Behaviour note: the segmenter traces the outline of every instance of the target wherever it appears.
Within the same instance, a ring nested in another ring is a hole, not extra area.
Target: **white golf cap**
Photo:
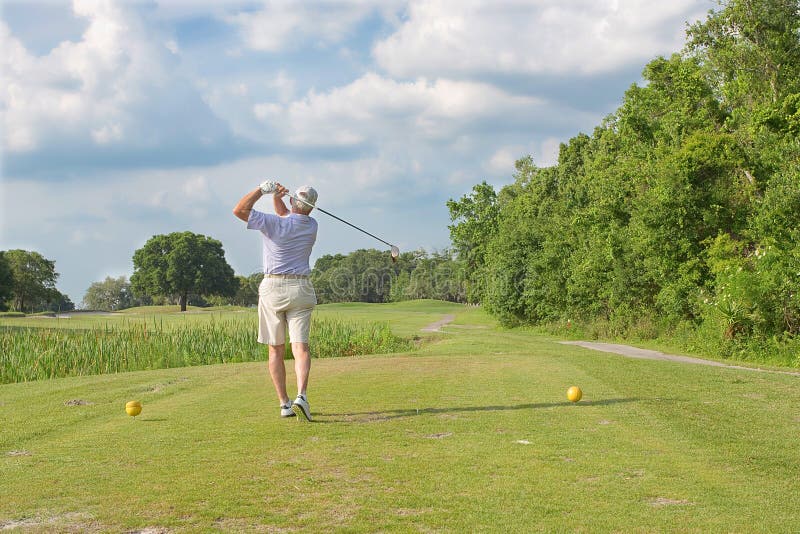
[[[318,196],[317,191],[312,187],[307,185],[303,185],[296,190],[295,195],[299,198],[315,206]]]

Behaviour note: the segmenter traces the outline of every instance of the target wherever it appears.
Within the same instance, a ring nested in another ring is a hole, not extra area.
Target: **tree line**
[[[236,275],[226,260],[221,242],[206,236],[189,232],[177,232],[154,236],[132,256],[134,271],[131,277],[107,277],[90,285],[83,298],[83,307],[92,310],[117,311],[136,306],[178,304],[184,312],[189,304],[202,307],[227,305],[254,306],[258,303],[258,288],[264,274]],[[466,298],[466,275],[463,262],[456,260],[449,250],[429,253],[421,250],[401,254],[395,264],[385,251],[370,249],[356,251],[348,254],[324,255],[317,260],[311,273],[319,303],[355,301],[368,302],[386,302],[425,298],[464,302]],[[0,306],[21,312],[66,311],[74,309],[75,305],[54,287],[59,275],[55,270],[55,262],[45,258],[37,252],[14,250],[0,253]]]
[[[497,191],[484,181],[460,199],[449,201],[451,241],[459,259],[467,265],[467,299],[481,303],[505,324],[531,324],[578,319],[614,321],[625,326],[648,320],[672,329],[681,324],[727,339],[762,338],[790,339],[800,334],[800,18],[797,0],[730,0],[687,29],[687,43],[683,52],[652,60],[643,70],[644,85],[633,84],[625,93],[621,105],[588,135],[581,133],[561,145],[557,165],[540,169],[529,156],[517,161],[514,183]]]
[[[175,232],[170,234],[153,236],[143,247],[135,251],[133,258],[134,272],[129,281],[125,276],[117,278],[108,277],[103,281],[93,283],[86,291],[84,306],[91,309],[115,311],[135,306],[157,304],[178,304],[184,312],[191,298],[194,304],[209,305],[208,299],[225,299],[225,303],[235,303],[244,286],[251,287],[250,279],[237,277],[225,259],[221,242],[206,236],[189,232]],[[46,311],[69,311],[75,308],[74,303],[54,287],[59,275],[55,270],[55,262],[34,251],[10,250],[0,252],[0,308],[28,313]]]
[[[394,263],[387,252],[373,249],[360,249],[345,255],[339,254],[322,256],[315,263],[312,273],[312,279],[319,303],[344,302],[364,302],[379,303],[418,299],[434,299],[458,302],[466,302],[466,276],[464,263],[456,259],[450,250],[427,252],[423,250],[401,253]]]
[[[185,254],[175,254],[164,244],[172,239],[170,236],[155,236],[141,249],[134,254],[135,271],[130,281],[124,276],[117,278],[108,277],[91,285],[84,296],[84,306],[91,309],[116,311],[134,306],[188,303],[199,307],[233,305],[247,307],[258,305],[258,289],[264,274],[259,272],[248,275],[235,275],[225,261],[221,247],[217,241],[204,259],[198,245],[207,237],[195,235]],[[362,249],[347,254],[325,255],[316,260],[311,276],[319,303],[346,302],[386,302],[425,298],[465,302],[465,275],[462,263],[454,259],[453,254],[447,251],[429,253],[421,250],[401,254],[395,264],[386,252],[373,249]],[[219,264],[213,268],[209,268],[212,259]],[[178,285],[179,280],[184,282],[183,286]]]

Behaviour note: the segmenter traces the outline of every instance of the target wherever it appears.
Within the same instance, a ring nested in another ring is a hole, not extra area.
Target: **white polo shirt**
[[[251,210],[247,225],[248,229],[258,230],[262,233],[263,241],[262,253],[263,261],[263,269],[265,274],[286,274],[309,275],[311,271],[309,263],[310,255],[317,236],[317,220],[307,215],[293,213],[284,217]]]

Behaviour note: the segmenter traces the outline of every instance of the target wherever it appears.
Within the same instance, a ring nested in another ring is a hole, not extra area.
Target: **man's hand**
[[[273,190],[273,195],[277,198],[281,198],[285,195],[289,193],[289,189],[283,186],[279,183],[274,184],[276,187],[274,191]]]
[[[259,185],[261,192],[266,195],[266,194],[275,193],[278,187],[283,187],[278,183],[271,180],[266,180]]]

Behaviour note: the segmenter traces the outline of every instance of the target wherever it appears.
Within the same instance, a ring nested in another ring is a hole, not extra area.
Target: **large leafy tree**
[[[36,305],[52,301],[57,292],[54,286],[59,275],[55,270],[55,262],[47,259],[37,252],[15,249],[3,253],[8,264],[13,282],[11,292],[11,300],[13,309],[19,311],[31,311]]]
[[[232,269],[225,259],[221,242],[212,238],[186,231],[154,236],[141,248],[135,251],[133,258],[134,272],[131,278],[131,287],[135,295],[177,297],[182,312],[186,310],[189,295],[217,296],[234,296],[239,286]]]
[[[85,293],[84,300],[85,306],[90,309],[100,310],[115,311],[127,308],[133,305],[134,299],[131,290],[130,284],[125,276],[121,276],[117,278],[107,277],[104,281],[92,283]]]

